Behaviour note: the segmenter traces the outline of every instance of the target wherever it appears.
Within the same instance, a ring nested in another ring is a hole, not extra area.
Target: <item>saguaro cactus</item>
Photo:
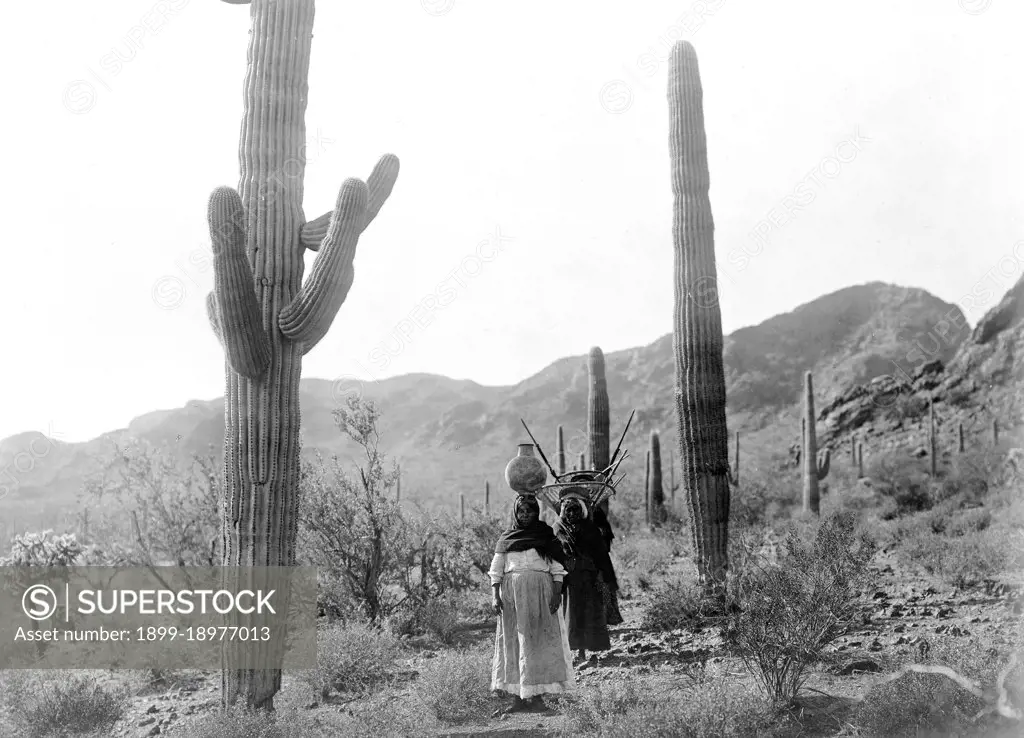
[[[820,510],[820,500],[818,482],[826,477],[829,471],[830,463],[830,452],[826,451],[823,460],[818,457],[816,442],[815,418],[812,373],[808,371],[805,375],[803,433],[804,446],[802,454],[803,472],[803,510],[818,515]]]
[[[490,488],[489,481],[485,481],[484,496],[484,507],[485,515],[490,516]]]
[[[401,498],[401,470],[400,465],[396,465],[396,502],[400,502]]]
[[[863,443],[858,443],[858,450],[857,454],[858,458],[858,479],[864,478],[863,455]]]
[[[396,156],[381,157],[366,184],[354,178],[343,182],[333,211],[307,223],[302,210],[307,85],[314,14],[314,0],[251,0],[251,22],[241,135],[239,188],[218,187],[209,198],[208,217],[214,251],[215,288],[206,301],[210,324],[224,349],[226,374],[224,463],[223,562],[230,567],[295,565],[300,459],[300,419],[299,386],[302,358],[326,335],[354,280],[353,261],[358,240],[392,191],[400,167]],[[225,656],[221,698],[226,706],[242,700],[250,707],[270,709],[281,682],[281,671],[240,668],[235,656]],[[303,282],[303,255],[306,248],[319,252],[308,278]]]
[[[998,447],[999,439],[999,427],[997,419],[992,419],[992,427],[993,445]]]
[[[961,421],[958,425],[958,453],[963,454],[965,451],[965,440],[963,424]]]
[[[651,489],[650,482],[651,460],[651,452],[649,448],[645,455],[644,499],[644,506],[645,522],[648,526],[652,523],[651,514]]]
[[[735,461],[733,473],[733,484],[738,486],[740,475],[740,436],[739,431],[735,431],[735,449],[734,451]]]
[[[714,226],[709,197],[709,172],[701,85],[696,54],[690,42],[677,41],[670,57],[668,96],[669,106],[671,174],[673,197],[674,295],[673,344],[675,359],[675,393],[681,461],[681,482],[685,493],[699,579],[707,594],[716,589],[724,590],[728,567],[728,526],[730,495],[723,342],[714,250]]]
[[[650,431],[649,464],[650,465],[648,502],[650,510],[649,515],[649,520],[652,525],[659,525],[664,519],[664,492],[662,484],[662,469],[660,449],[660,439],[657,431]]]
[[[929,403],[929,435],[928,439],[929,445],[930,473],[933,478],[937,475],[937,456],[938,444],[936,436],[936,429],[934,405],[934,398],[930,398]]]
[[[857,466],[857,448],[856,435],[851,433],[850,444],[851,465],[855,467]]]
[[[588,418],[587,429],[591,467],[595,470],[605,469],[610,462],[609,407],[609,400],[606,379],[604,354],[598,346],[590,349],[588,362],[590,383],[588,397]],[[608,507],[607,499],[601,506],[607,513]]]
[[[555,465],[557,473],[561,475],[566,473],[566,457],[563,432],[563,428],[560,424],[557,429],[556,448],[556,454]]]

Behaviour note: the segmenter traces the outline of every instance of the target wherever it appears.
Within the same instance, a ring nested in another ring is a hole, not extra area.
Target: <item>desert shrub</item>
[[[135,438],[123,445],[114,443],[112,456],[97,473],[86,481],[79,518],[80,529],[88,534],[88,540],[100,542],[93,553],[98,564],[116,566],[169,565],[188,566],[212,566],[220,563],[220,523],[222,488],[222,469],[213,452],[192,455],[183,461],[173,448],[160,448]]]
[[[362,694],[388,683],[397,671],[396,660],[401,652],[399,641],[393,633],[370,624],[350,621],[340,625],[332,625],[321,629],[318,633],[317,668],[302,673],[302,677],[320,698],[326,699],[331,692]]]
[[[634,534],[617,538],[612,547],[612,560],[620,579],[622,574],[632,575],[640,589],[649,589],[653,583],[671,562],[674,556],[682,552],[678,535],[674,536],[666,532],[646,533]]]
[[[416,693],[420,701],[437,720],[449,724],[462,724],[487,716],[493,708],[495,701],[490,692],[491,674],[491,657],[489,653],[468,651],[449,651],[429,661],[420,673]]]
[[[1003,572],[1014,570],[1021,562],[1020,547],[1024,540],[1020,532],[998,528],[978,531],[970,531],[955,535],[934,532],[930,529],[920,529],[903,536],[896,551],[897,558],[905,566],[918,568],[959,589],[968,588]]]
[[[647,629],[657,631],[685,628],[700,622],[708,616],[720,614],[721,608],[718,603],[704,597],[700,587],[692,581],[681,579],[673,579],[659,586],[648,601],[643,606],[641,617],[642,626]]]
[[[676,738],[727,738],[756,735],[770,735],[775,731],[781,731],[786,723],[784,716],[775,716],[767,702],[750,687],[726,681],[720,678],[701,682],[682,688],[656,690],[642,689],[633,683],[618,685],[601,685],[583,690],[581,695],[565,708],[569,718],[564,735],[585,735],[606,738]]]
[[[131,694],[126,688],[109,689],[101,685],[93,676],[63,672],[47,673],[45,678],[26,678],[5,680],[4,691],[12,721],[18,730],[18,735],[28,738],[42,738],[55,735],[61,736],[103,734],[111,734],[113,727],[126,711]]]
[[[855,517],[849,513],[837,513],[819,522],[810,543],[796,532],[790,532],[785,539],[784,551],[777,566],[766,565],[751,568],[735,581],[733,591],[740,603],[740,611],[731,615],[725,634],[728,645],[755,676],[770,699],[778,703],[791,703],[808,675],[810,667],[819,660],[825,648],[848,630],[857,615],[856,599],[864,583],[867,563],[874,554],[875,544],[866,534],[857,532]]]
[[[896,422],[911,422],[924,417],[928,412],[928,400],[922,396],[916,395],[901,391],[896,397],[894,401],[886,411],[887,418]]]
[[[0,558],[0,566],[23,566],[66,567],[75,565],[85,550],[74,534],[68,533],[57,536],[52,536],[53,530],[46,530],[39,533],[27,533],[15,536],[11,546],[11,551],[8,557]]]
[[[326,462],[318,452],[314,461],[304,464],[301,478],[302,494],[300,498],[300,545],[303,559],[321,570],[321,608],[327,615],[344,618],[351,616],[347,603],[356,602],[363,615],[373,621],[394,611],[401,601],[398,587],[407,558],[407,526],[391,491],[398,477],[397,469],[385,470],[385,455],[379,449],[380,436],[377,429],[380,413],[374,404],[357,396],[349,396],[345,405],[334,410],[335,421],[340,431],[362,451],[364,460],[354,471],[346,471],[336,455]]]

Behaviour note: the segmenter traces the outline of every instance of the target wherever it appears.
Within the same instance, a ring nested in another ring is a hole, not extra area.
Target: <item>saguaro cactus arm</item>
[[[822,480],[827,477],[830,469],[830,450],[826,450],[823,455],[819,455],[816,466],[817,468],[817,476],[818,480]]]
[[[207,296],[205,302],[207,315],[212,331],[223,348],[223,341],[219,318],[218,308],[216,300],[216,293],[211,291]]]
[[[315,329],[310,337],[305,340],[303,344],[303,355],[308,354],[328,333],[331,325],[331,321],[324,321],[317,324]],[[337,292],[336,297],[340,307],[344,302],[354,282],[354,265],[349,265],[349,268],[343,273],[341,281],[336,288]]]
[[[216,308],[215,313],[218,337],[224,347],[226,359],[233,370],[249,379],[258,379],[270,364],[271,346],[263,327],[260,307],[253,285],[253,271],[247,256],[244,208],[239,194],[231,187],[219,187],[211,194],[208,205],[208,219],[214,256],[215,289],[211,307]]]
[[[329,231],[317,256],[310,274],[294,298],[280,313],[278,321],[281,332],[289,339],[303,343],[325,335],[347,295],[345,273],[351,269],[362,225],[368,197],[367,185],[358,179],[348,179],[342,185]]]
[[[397,157],[392,154],[385,154],[378,162],[367,181],[368,195],[366,211],[362,227],[363,231],[373,221],[392,191],[398,175],[400,165]],[[330,224],[335,211],[332,210],[303,225],[300,231],[300,239],[303,246],[311,251],[318,251],[329,230]]]

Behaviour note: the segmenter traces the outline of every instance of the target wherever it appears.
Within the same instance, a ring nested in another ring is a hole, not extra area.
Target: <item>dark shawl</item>
[[[495,547],[495,553],[520,552],[535,548],[544,559],[556,561],[564,567],[566,559],[562,546],[550,526],[539,518],[539,504],[535,499],[520,497],[512,504],[510,525],[500,536]],[[531,525],[525,527],[520,524],[516,515],[517,508],[522,504],[537,508],[538,516]]]
[[[605,534],[598,522],[588,517],[580,520],[572,526],[560,518],[557,524],[557,536],[567,556],[572,557],[583,555],[590,557],[606,583],[614,590],[618,588],[616,575],[611,560]],[[599,508],[594,508],[593,513],[595,518],[599,512]],[[608,521],[604,518],[606,526]]]

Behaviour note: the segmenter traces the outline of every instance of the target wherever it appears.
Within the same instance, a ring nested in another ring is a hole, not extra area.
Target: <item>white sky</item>
[[[701,61],[725,331],[752,324],[845,286],[877,280],[922,287],[967,309],[971,324],[1017,279],[1024,265],[1022,226],[1024,98],[1020,88],[1024,5],[1010,0],[710,0],[706,2],[366,0],[318,4],[306,121],[311,141],[304,202],[308,219],[328,210],[344,177],[366,177],[379,154],[393,150],[403,162],[394,195],[359,244],[355,284],[329,335],[306,359],[303,376],[375,378],[426,371],[491,384],[513,384],[563,356],[583,353],[593,344],[612,351],[648,343],[672,329],[672,260],[665,59],[673,37],[691,38]],[[9,3],[0,33],[6,88],[4,287],[0,294],[5,339],[0,436],[36,429],[69,441],[89,439],[146,412],[223,392],[222,353],[208,327],[202,300],[213,284],[205,216],[207,196],[219,184],[235,184],[250,9],[211,0],[108,0],[98,3]],[[473,276],[450,277],[498,229],[510,242]],[[446,279],[456,295],[446,307],[415,313],[421,323],[401,338],[395,328]],[[759,242],[750,234],[793,196],[806,205]],[[990,290],[972,306],[962,298],[988,279]]]

